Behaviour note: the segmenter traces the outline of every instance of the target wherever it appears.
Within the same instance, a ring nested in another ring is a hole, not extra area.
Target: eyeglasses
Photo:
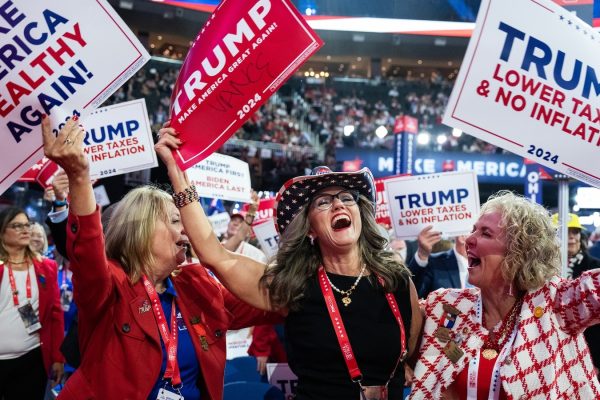
[[[350,206],[355,205],[359,197],[359,193],[356,191],[347,190],[343,190],[335,194],[321,194],[316,196],[312,201],[312,205],[319,210],[323,211],[327,210],[332,207],[334,199],[336,198],[340,200],[344,206]]]
[[[8,225],[8,228],[11,228],[18,232],[26,231],[30,231],[32,229],[33,225],[33,223],[29,222],[27,223],[13,223]]]

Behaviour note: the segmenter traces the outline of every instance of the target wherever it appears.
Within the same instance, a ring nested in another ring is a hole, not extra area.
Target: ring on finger
[[[65,138],[64,144],[66,144],[68,145],[74,142],[70,139],[68,137],[66,140]]]

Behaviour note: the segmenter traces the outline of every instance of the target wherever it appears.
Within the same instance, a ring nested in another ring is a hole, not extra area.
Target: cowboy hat
[[[372,204],[374,210],[376,206],[376,193],[373,175],[368,168],[364,168],[358,171],[352,172],[334,172],[326,166],[321,166],[313,169],[311,174],[290,179],[285,183],[279,191],[276,197],[277,204],[276,209],[276,227],[279,233],[283,233],[289,224],[302,208],[308,204],[314,195],[319,191],[328,187],[337,186],[355,190],[368,199]]]

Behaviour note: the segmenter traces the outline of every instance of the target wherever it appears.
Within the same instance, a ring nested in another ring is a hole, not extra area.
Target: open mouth
[[[334,230],[338,230],[347,228],[351,225],[351,221],[349,217],[345,215],[339,215],[335,217],[334,218],[331,225]]]
[[[177,242],[176,241],[176,246],[180,249],[187,251],[190,247],[190,245],[189,241],[185,240],[181,240]]]
[[[475,268],[481,265],[481,260],[482,259],[471,256],[469,256],[468,259],[468,268],[471,269],[471,268]]]

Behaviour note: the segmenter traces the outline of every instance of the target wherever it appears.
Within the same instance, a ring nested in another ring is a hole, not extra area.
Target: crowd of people
[[[441,121],[454,82],[435,71],[428,76],[420,77],[391,78],[360,83],[337,82],[333,79],[317,84],[307,84],[305,79],[298,77],[291,78],[268,103],[253,115],[234,136],[234,138],[264,144],[275,144],[273,148],[285,153],[286,159],[295,162],[311,156],[315,162],[324,160],[315,159],[318,145],[326,147],[328,153],[334,154],[335,148],[345,147],[360,148],[389,148],[393,142],[393,128],[396,117],[406,115],[417,118],[420,129],[434,134],[445,133],[449,139],[439,150],[450,151],[494,153],[501,150],[494,146],[468,135],[455,138]],[[170,96],[177,77],[177,70],[157,62],[142,69],[122,86],[105,104],[110,104],[142,98],[146,98],[151,124],[157,129],[168,119]],[[374,133],[378,126],[384,126],[390,134],[381,139]],[[355,126],[354,134],[345,137],[342,129],[347,125]],[[238,150],[234,144],[224,148],[225,152]],[[437,149],[437,145],[433,143],[423,149]]]
[[[178,168],[171,151],[181,144],[178,133],[166,124],[160,131],[155,150],[167,168],[174,194],[149,186],[141,186],[101,213],[95,201],[82,142],[84,131],[74,116],[55,137],[44,119],[44,153],[65,170],[54,178],[52,191],[53,211],[47,220],[57,251],[65,253],[60,265],[44,255],[48,247],[45,228],[31,223],[25,211],[12,207],[0,212],[0,258],[2,265],[0,312],[4,340],[0,352],[2,398],[43,398],[49,380],[52,388],[65,377],[64,315],[75,307],[79,359],[69,371],[60,399],[87,397],[142,399],[181,396],[187,399],[222,398],[225,361],[225,332],[253,325],[258,336],[249,352],[257,357],[257,369],[264,373],[266,361],[287,361],[298,378],[295,399],[402,399],[405,386],[411,387],[411,399],[516,398],[597,398],[600,394],[598,378],[597,329],[600,317],[600,261],[588,255],[588,235],[575,214],[569,216],[569,262],[563,269],[556,232],[559,222],[541,206],[510,192],[500,192],[485,203],[470,235],[457,237],[448,249],[435,248],[443,236],[430,226],[423,229],[414,245],[392,241],[375,220],[375,184],[369,169],[341,173],[322,166],[286,182],[278,193],[275,222],[280,236],[279,252],[271,259],[247,242],[257,207],[257,197],[245,212],[234,212],[224,237],[218,239],[185,173]]]
[[[41,399],[53,392],[61,399],[95,398],[166,399],[222,399],[227,331],[254,326],[249,354],[256,356],[256,369],[264,375],[267,362],[287,362],[298,378],[295,400],[328,399],[400,400],[409,386],[411,399],[529,399],[600,398],[600,260],[593,256],[600,245],[600,232],[587,232],[575,214],[568,215],[568,257],[562,265],[557,234],[560,221],[543,207],[511,192],[500,192],[486,201],[470,234],[447,240],[432,225],[424,228],[413,243],[398,240],[376,221],[376,193],[373,174],[367,168],[353,172],[336,172],[315,162],[334,160],[336,147],[372,148],[389,146],[389,140],[372,134],[379,124],[391,130],[398,115],[417,116],[423,127],[433,131],[439,127],[452,83],[438,76],[428,80],[392,81],[384,85],[310,87],[292,82],[269,100],[221,150],[247,161],[261,181],[256,187],[270,188],[283,176],[289,178],[278,190],[274,220],[279,237],[279,250],[268,258],[256,241],[249,243],[259,200],[255,194],[247,209],[233,211],[225,233],[218,238],[185,172],[178,167],[172,153],[183,143],[168,122],[169,97],[177,74],[175,69],[142,69],[110,98],[111,103],[145,97],[157,135],[156,151],[166,169],[173,193],[149,185],[138,187],[104,210],[96,203],[83,144],[85,129],[74,115],[55,136],[46,117],[42,121],[44,155],[62,167],[44,196],[52,206],[45,225],[33,222],[25,210],[10,206],[0,211],[0,338],[0,400]],[[495,147],[459,138],[444,149],[497,151]],[[355,125],[354,135],[342,135],[345,125]],[[315,156],[322,145],[326,158]]]

